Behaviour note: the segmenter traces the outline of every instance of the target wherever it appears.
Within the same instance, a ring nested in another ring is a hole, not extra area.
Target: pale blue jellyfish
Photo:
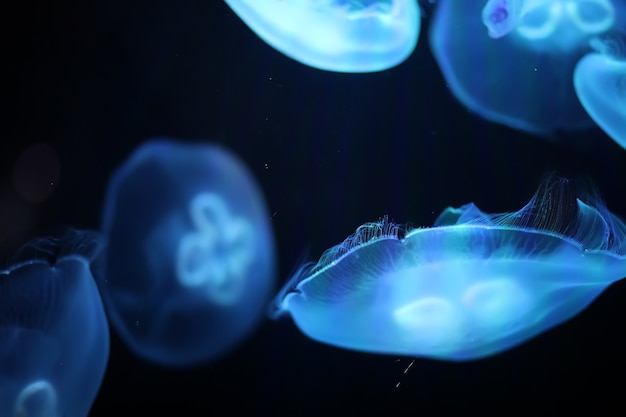
[[[604,130],[613,140],[626,150],[626,51],[618,51],[619,55],[612,54],[611,46],[596,38],[594,44],[598,47],[598,52],[589,54],[582,58],[577,65],[574,74],[574,85],[580,101],[588,113],[598,126]]]
[[[420,28],[420,10],[415,0],[225,0],[231,9],[263,40],[278,51],[299,62],[315,68],[329,71],[359,73],[385,70],[401,63],[413,52],[418,40]]]
[[[51,416],[83,417],[87,416],[103,379],[109,355],[109,333],[105,313],[91,269],[93,261],[102,247],[102,237],[92,232],[71,231],[61,238],[38,239],[23,247],[12,268],[0,272],[0,417],[35,416]]]
[[[585,128],[593,124],[577,99],[571,79],[576,63],[589,49],[589,39],[626,26],[626,1],[616,0],[442,0],[436,10],[430,33],[431,47],[441,70],[452,92],[461,103],[487,120],[536,134],[549,135],[556,130]]]
[[[273,287],[274,273],[274,244],[267,211],[259,188],[241,161],[225,149],[215,145],[185,143],[156,139],[141,146],[115,173],[108,188],[103,215],[103,231],[108,240],[103,279],[100,287],[111,323],[129,347],[139,356],[164,366],[188,366],[212,360],[234,347],[250,333],[261,317]]]
[[[472,360],[496,354],[523,342],[578,314],[610,284],[626,276],[626,224],[608,211],[594,193],[579,192],[571,181],[550,177],[526,206],[516,213],[487,215],[472,204],[444,210],[432,228],[419,228],[406,231],[385,219],[364,225],[342,243],[326,251],[317,263],[305,265],[282,290],[276,300],[277,315],[289,314],[303,333],[316,340],[347,349],[384,354],[419,356],[455,361]]]

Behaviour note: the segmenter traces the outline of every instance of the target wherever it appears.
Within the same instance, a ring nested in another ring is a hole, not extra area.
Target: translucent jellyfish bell
[[[262,39],[275,49],[297,61],[318,69],[341,72],[372,72],[384,70],[400,64],[412,53],[417,43],[420,29],[420,11],[416,0],[225,0],[233,11]]]
[[[335,346],[367,352],[398,355],[420,356],[455,361],[471,360],[489,356],[513,347],[559,324],[580,312],[611,283],[626,276],[626,225],[606,209],[597,195],[578,191],[570,181],[549,177],[530,202],[518,212],[505,214],[486,214],[472,204],[444,210],[432,227],[406,231],[385,219],[359,227],[354,235],[324,253],[317,263],[305,265],[283,289],[276,299],[276,315],[289,314],[300,329],[311,338]]]
[[[102,303],[92,273],[92,263],[100,253],[103,241],[101,236],[92,232],[71,231],[60,238],[41,238],[28,243],[15,258],[17,262],[13,267],[0,273],[0,416],[86,417],[95,399],[104,376],[109,354],[109,337],[108,326]]]
[[[546,47],[567,50],[577,49],[591,35],[605,32],[614,26],[616,18],[616,11],[613,3],[619,0],[488,0],[482,11],[482,22],[487,27],[489,35],[494,38],[499,38],[513,32],[518,36],[528,42],[530,46],[542,49]]]
[[[253,178],[241,161],[228,151],[218,146],[177,142],[169,140],[153,140],[138,148],[114,175],[108,188],[103,217],[103,232],[108,239],[104,278],[99,284],[111,323],[128,346],[139,356],[163,366],[189,366],[213,360],[237,345],[251,332],[262,316],[273,286],[274,274],[274,242],[263,197]]]
[[[626,2],[619,0],[488,0],[444,0],[439,3],[431,28],[431,47],[441,70],[453,93],[462,104],[487,120],[537,134],[549,136],[555,130],[574,130],[591,126],[592,122],[578,101],[571,79],[575,66],[588,48],[590,39],[626,26]]]
[[[580,101],[587,112],[601,129],[622,147],[626,150],[626,47],[618,39],[608,40],[594,39],[592,43],[598,52],[592,53],[585,56],[579,61],[574,72],[574,85]]]

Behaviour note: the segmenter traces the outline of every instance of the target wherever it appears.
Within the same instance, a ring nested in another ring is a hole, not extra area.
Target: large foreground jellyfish
[[[626,224],[609,212],[594,192],[579,192],[571,181],[549,177],[526,206],[517,212],[505,214],[486,214],[472,204],[444,210],[432,227],[406,231],[386,220],[365,224],[342,243],[326,251],[316,264],[305,265],[282,290],[276,300],[276,315],[290,314],[300,329],[311,338],[340,347],[374,353],[419,356],[456,361],[471,360],[489,356],[513,347],[576,315],[590,303],[610,284],[626,276]]]
[[[137,149],[114,175],[108,188],[103,215],[103,231],[108,240],[108,249],[105,259],[104,278],[100,287],[110,320],[128,346],[139,356],[164,366],[186,366],[212,360],[228,351],[246,336],[261,317],[272,289],[274,276],[274,245],[269,219],[260,190],[242,162],[228,151],[218,146],[176,142],[168,140],[153,140]]]
[[[278,51],[299,62],[318,69],[340,72],[372,72],[384,70],[400,64],[413,52],[418,40],[420,28],[420,11],[416,0],[225,0],[231,9],[263,40]]]
[[[577,62],[589,49],[589,40],[626,25],[626,2],[618,0],[443,0],[439,4],[431,28],[431,47],[441,70],[453,93],[461,103],[485,119],[529,132],[548,136],[556,130],[584,128],[593,125],[576,96],[572,83],[572,75]]]
[[[610,49],[613,46],[598,39],[596,43],[598,51],[587,55],[580,60],[576,67],[574,74],[574,85],[580,101],[593,120],[616,142],[626,150],[626,51],[618,51],[619,55],[614,55]]]
[[[18,416],[83,417],[87,416],[103,380],[109,353],[109,334],[105,313],[91,269],[91,263],[100,252],[103,238],[92,232],[70,231],[61,238],[37,239],[23,247],[12,268],[0,272],[0,417]]]

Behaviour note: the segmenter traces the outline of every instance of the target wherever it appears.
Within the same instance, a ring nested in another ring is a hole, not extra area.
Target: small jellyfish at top
[[[576,66],[574,73],[574,85],[580,101],[587,112],[600,128],[620,146],[626,150],[626,48],[619,38],[610,38],[606,39],[594,38],[591,43],[596,52],[585,55]]]
[[[60,236],[35,239],[23,246],[12,259],[13,266],[0,272],[0,417],[37,416],[87,417],[96,397],[105,373],[109,354],[109,331],[104,309],[94,278],[96,260],[102,253],[103,239],[97,232],[70,230]]]
[[[265,42],[285,55],[301,63],[317,69],[339,72],[358,73],[383,71],[398,65],[407,59],[416,47],[420,30],[420,10],[415,0],[233,0],[225,0],[231,9]]]
[[[626,3],[622,0],[442,0],[436,10],[430,31],[431,48],[443,75],[455,97],[466,107],[486,120],[548,138],[554,137],[556,131],[579,130],[593,126],[593,122],[581,105],[572,84],[572,74],[577,63],[584,54],[588,52],[590,39],[606,34],[626,25]]]
[[[626,224],[607,209],[597,194],[568,180],[553,175],[547,177],[529,203],[516,213],[484,214],[473,202],[460,208],[448,208],[441,213],[433,227],[407,230],[385,218],[378,222],[364,224],[342,243],[326,251],[317,263],[305,264],[282,289],[275,300],[274,318],[289,314],[302,332],[317,341],[343,348],[372,353],[413,356],[452,361],[468,361],[490,356],[514,347],[578,314],[612,283],[626,276]]]
[[[114,174],[108,187],[103,211],[102,230],[108,242],[102,277],[98,282],[110,321],[128,347],[138,356],[158,365],[172,367],[188,367],[212,361],[236,347],[252,331],[263,316],[274,285],[275,253],[272,230],[262,194],[254,179],[241,160],[221,146],[164,139],[154,139],[140,146]]]

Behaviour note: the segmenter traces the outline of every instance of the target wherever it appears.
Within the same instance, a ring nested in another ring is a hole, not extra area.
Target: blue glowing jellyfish
[[[109,355],[109,333],[105,313],[91,269],[92,263],[102,247],[102,238],[94,232],[70,231],[61,238],[38,239],[23,247],[14,266],[0,273],[0,416],[56,416],[83,417],[87,416],[103,379]]]
[[[487,120],[548,137],[556,130],[574,130],[594,125],[577,99],[571,80],[575,65],[588,49],[590,39],[626,25],[626,3],[621,0],[488,0],[442,0],[435,13],[430,39],[433,52],[441,70],[452,92],[461,103]]]
[[[619,51],[620,55],[613,55],[609,49],[613,46],[598,39],[593,43],[597,46],[598,52],[589,54],[582,58],[576,67],[574,74],[574,85],[580,101],[593,120],[616,142],[626,150],[626,56],[623,56],[624,51]]]
[[[413,52],[419,36],[420,26],[420,10],[415,0],[257,0],[225,0],[231,8],[257,35],[271,46],[292,59],[315,68],[331,71],[356,73],[381,71],[395,66],[401,63]]]
[[[317,263],[305,265],[282,290],[276,299],[277,315],[289,313],[300,329],[311,338],[331,345],[365,352],[417,356],[456,361],[471,360],[489,356],[513,347],[576,315],[597,297],[609,284],[626,276],[626,224],[609,212],[595,194],[579,192],[571,181],[549,177],[528,204],[518,212],[505,214],[486,214],[472,204],[444,210],[432,228],[420,228],[406,231],[385,219],[364,225],[342,243],[326,251]]]
[[[101,291],[110,320],[127,345],[139,356],[164,366],[188,366],[212,360],[235,346],[250,332],[262,316],[273,287],[274,273],[274,245],[269,219],[260,190],[241,161],[221,147],[203,144],[181,143],[165,140],[155,140],[142,145],[114,175],[108,188],[103,215],[103,231],[108,241]]]

